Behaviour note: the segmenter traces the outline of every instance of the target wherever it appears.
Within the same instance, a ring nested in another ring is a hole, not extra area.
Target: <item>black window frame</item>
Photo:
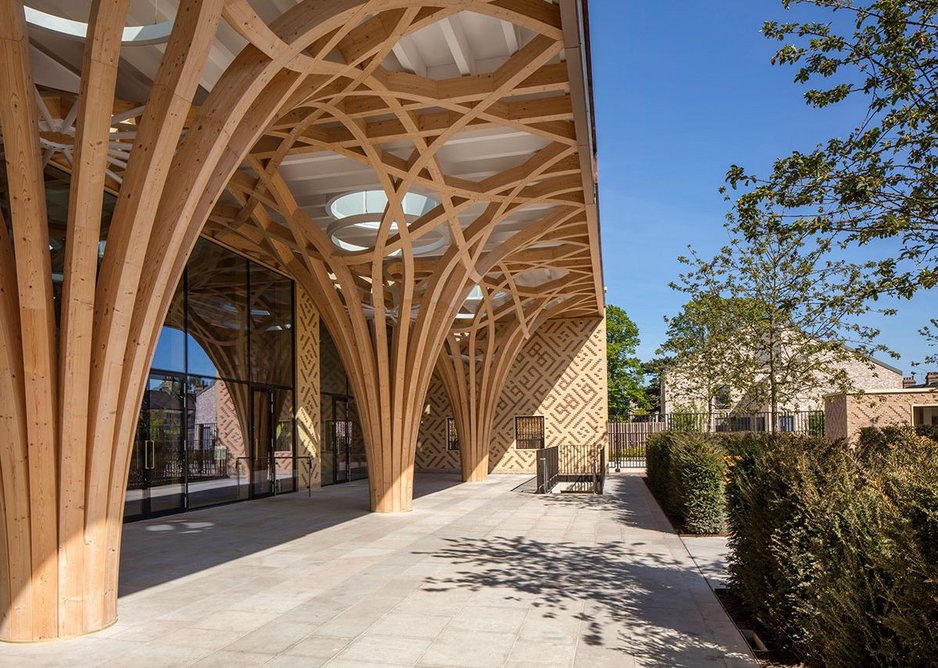
[[[460,446],[459,437],[457,428],[455,418],[451,417],[446,417],[446,451],[460,451]]]
[[[516,415],[514,419],[515,431],[515,449],[520,450],[534,450],[546,448],[546,417],[543,415]]]

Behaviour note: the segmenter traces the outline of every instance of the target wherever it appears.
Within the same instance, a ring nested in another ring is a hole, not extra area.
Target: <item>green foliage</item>
[[[701,408],[690,411],[674,408],[670,412],[707,412],[721,389],[733,385],[734,369],[731,361],[735,355],[736,347],[731,335],[736,318],[746,306],[735,300],[725,298],[716,293],[695,291],[677,315],[665,319],[668,325],[666,340],[658,350],[656,354],[668,356],[666,365],[679,375],[682,397]]]
[[[664,432],[651,436],[648,441],[647,466],[649,486],[664,508],[678,519],[684,531],[691,533],[715,533],[723,530],[725,505],[724,492],[724,478],[726,473],[725,450],[713,437],[702,434]]]
[[[825,433],[826,420],[824,411],[817,411],[809,414],[807,420],[808,420],[807,429],[807,436],[823,437]]]
[[[780,634],[809,666],[924,666],[938,663],[938,650],[933,642],[938,626],[938,446],[906,429],[865,433],[862,445],[855,449],[820,439],[784,435],[756,437],[735,456],[727,488],[731,554],[730,571],[736,586],[762,622]]]
[[[906,297],[938,284],[938,139],[938,102],[934,77],[938,63],[938,4],[931,0],[782,0],[783,5],[801,4],[831,9],[829,20],[807,23],[765,23],[764,36],[783,43],[772,62],[796,67],[795,82],[806,87],[804,97],[808,105],[820,108],[847,102],[853,108],[859,101],[865,108],[852,127],[807,152],[797,150],[777,160],[770,175],[760,176],[733,165],[726,175],[729,187],[742,191],[734,206],[742,229],[752,238],[763,235],[772,224],[810,234],[820,243],[848,247],[864,246],[882,239],[895,240],[898,250],[859,266],[865,280],[850,287],[854,291],[866,291],[872,296],[892,294]],[[768,219],[764,212],[772,211],[778,214]]]
[[[673,435],[667,432],[651,434],[646,443],[646,474],[649,487],[663,508],[668,509],[672,508],[672,502],[668,496],[669,486],[668,482],[671,468],[671,452],[673,440]]]
[[[938,323],[938,319],[930,319],[930,325],[922,328],[919,332],[926,340],[931,347],[938,349]],[[927,364],[938,364],[938,350],[936,352],[927,356],[923,362]]]
[[[689,257],[678,258],[689,268],[672,287],[688,294],[691,298],[681,315],[672,320],[667,348],[690,366],[681,372],[708,386],[711,399],[720,386],[732,387],[745,402],[744,410],[776,412],[795,403],[801,396],[834,390],[845,392],[854,389],[844,363],[854,360],[873,366],[864,352],[886,350],[884,346],[871,344],[879,332],[861,323],[870,310],[867,292],[851,288],[861,278],[857,268],[845,262],[828,260],[829,244],[818,243],[806,232],[774,224],[757,236],[747,237],[736,224],[726,224],[732,240],[713,258],[707,261],[692,251]],[[676,332],[672,332],[678,322],[685,324]]]
[[[642,363],[642,372],[648,380],[645,387],[645,392],[649,405],[649,412],[654,413],[660,411],[660,403],[662,374],[672,361],[669,357],[657,357]]]
[[[606,312],[608,398],[610,419],[621,419],[635,413],[648,411],[650,406],[644,387],[644,375],[641,362],[636,355],[636,350],[639,344],[639,332],[637,327],[624,310],[614,305],[607,305]]]
[[[679,406],[674,408],[670,416],[670,420],[668,427],[671,431],[680,433],[703,432],[709,432],[709,426],[708,424],[710,415],[708,412],[701,412],[688,408]]]

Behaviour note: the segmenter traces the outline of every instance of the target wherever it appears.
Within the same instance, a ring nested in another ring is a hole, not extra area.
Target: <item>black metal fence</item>
[[[646,464],[646,444],[650,435],[664,431],[707,433],[764,432],[790,433],[823,437],[825,429],[824,411],[786,411],[773,414],[769,411],[743,414],[714,412],[710,413],[693,413],[685,412],[637,416],[626,422],[608,422],[609,454],[609,467],[618,470],[625,468],[644,468]]]
[[[537,465],[536,481],[537,485],[536,493],[541,494],[550,493],[557,484],[559,475],[559,450],[558,445],[538,450],[536,459]]]
[[[576,492],[598,494],[603,493],[606,470],[606,447],[602,445],[563,445],[540,449],[537,455],[537,493],[551,493],[559,483],[562,492]]]

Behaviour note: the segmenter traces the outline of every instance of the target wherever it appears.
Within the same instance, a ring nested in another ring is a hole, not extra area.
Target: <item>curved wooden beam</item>
[[[94,0],[78,95],[68,106],[49,93],[36,98],[22,0],[0,0],[0,118],[13,235],[0,226],[0,557],[0,640],[34,640],[75,635],[104,627],[115,620],[121,522],[134,428],[156,342],[190,252],[202,231],[236,242],[239,249],[288,273],[312,296],[338,344],[357,398],[371,471],[370,490],[374,510],[401,511],[411,508],[415,448],[421,406],[438,360],[461,308],[474,287],[507,291],[520,324],[511,328],[501,305],[491,304],[480,317],[472,342],[479,376],[472,388],[498,386],[513,351],[534,327],[530,308],[588,309],[596,300],[587,198],[577,172],[578,146],[565,68],[558,60],[565,38],[557,5],[527,0],[303,0],[267,25],[245,0],[182,0],[148,99],[142,107],[113,100],[127,0]],[[372,249],[364,253],[345,253],[299,205],[279,171],[286,158],[313,150],[328,150],[371,166],[388,200]],[[436,81],[384,67],[399,39],[466,10],[524,26],[534,35],[491,74]],[[476,183],[447,173],[439,154],[461,134],[483,127],[532,134],[543,147],[521,164]],[[71,171],[60,332],[56,332],[43,169],[48,162]],[[191,105],[222,16],[248,41],[198,108]],[[402,199],[412,190],[431,192],[440,205],[408,227]],[[562,269],[565,277],[532,290],[514,280],[527,269]],[[97,266],[104,191],[117,195],[103,257]],[[460,423],[482,435],[489,410],[476,392],[475,412]],[[427,255],[420,242],[426,234],[441,234],[449,245]],[[48,122],[57,119],[76,130],[72,146]],[[412,148],[405,158],[385,144],[406,139]],[[217,205],[227,187],[237,205]],[[475,221],[462,220],[478,205]]]

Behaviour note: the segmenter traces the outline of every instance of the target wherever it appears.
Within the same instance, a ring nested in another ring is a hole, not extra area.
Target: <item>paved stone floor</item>
[[[0,665],[19,666],[262,666],[581,666],[718,666],[756,665],[740,636],[723,611],[680,539],[673,533],[639,477],[630,474],[610,477],[606,496],[537,496],[512,490],[526,480],[517,476],[493,476],[485,484],[461,485],[450,475],[419,476],[413,513],[391,516],[368,513],[366,484],[354,483],[314,492],[312,499],[297,493],[126,525],[123,544],[120,621],[109,629],[79,639],[38,645],[0,645]]]
[[[729,550],[727,537],[709,536],[685,536],[682,539],[689,553],[701,572],[706,578],[712,588],[727,588],[729,584],[729,577],[727,569]]]

